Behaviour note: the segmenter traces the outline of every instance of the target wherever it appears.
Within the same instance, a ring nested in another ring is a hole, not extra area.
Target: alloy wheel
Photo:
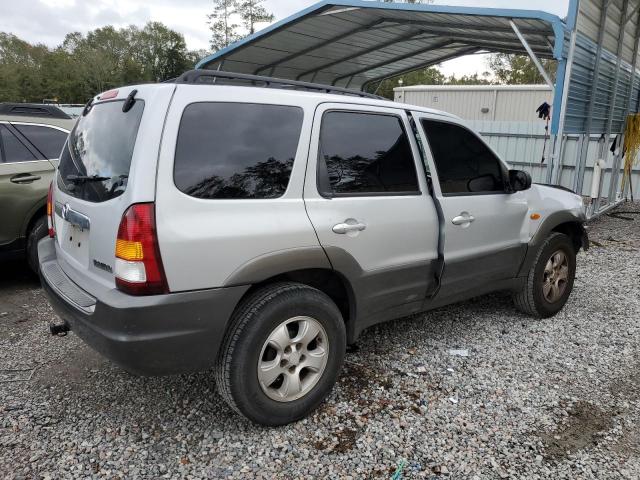
[[[328,338],[325,330],[318,320],[304,315],[284,321],[272,331],[264,343],[259,359],[257,369],[259,383],[263,391],[269,398],[281,402],[291,402],[304,396],[317,384],[325,369],[327,362],[329,350]]]
[[[563,250],[556,250],[550,257],[545,266],[543,281],[543,294],[546,301],[550,303],[555,303],[562,297],[568,285],[569,267],[568,257]]]

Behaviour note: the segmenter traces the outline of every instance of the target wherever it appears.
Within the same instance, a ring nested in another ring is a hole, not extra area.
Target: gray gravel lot
[[[389,478],[403,461],[403,478],[640,478],[640,215],[627,215],[631,220],[604,216],[591,224],[592,250],[580,254],[574,292],[567,306],[557,317],[539,322],[515,312],[508,295],[492,295],[368,330],[348,355],[345,370],[331,398],[310,418],[281,429],[258,428],[233,413],[216,394],[212,373],[158,378],[135,378],[95,354],[72,335],[63,339],[49,337],[46,328],[54,316],[37,284],[18,263],[0,267],[0,478]],[[450,355],[449,349],[469,349],[468,357]],[[640,204],[626,204],[618,210],[640,212]]]

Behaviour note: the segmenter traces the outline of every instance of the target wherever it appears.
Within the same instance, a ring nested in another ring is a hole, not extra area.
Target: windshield
[[[91,107],[86,116],[82,116],[71,133],[60,158],[59,171],[57,182],[60,189],[73,196],[92,202],[101,202],[120,196],[126,189],[133,151],[144,106],[143,100],[137,100],[131,109],[126,112],[122,111],[123,101],[116,101],[101,103]]]

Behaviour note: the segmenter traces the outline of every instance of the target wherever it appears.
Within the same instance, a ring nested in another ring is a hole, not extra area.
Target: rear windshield
[[[71,133],[60,158],[59,171],[57,183],[61,190],[73,196],[92,202],[102,202],[120,196],[126,189],[133,151],[144,106],[143,100],[137,100],[130,110],[123,112],[123,101],[116,101],[101,103],[93,106],[85,116],[81,116],[77,124]]]

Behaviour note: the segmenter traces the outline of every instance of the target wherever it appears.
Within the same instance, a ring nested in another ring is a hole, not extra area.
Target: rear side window
[[[474,134],[465,128],[451,123],[428,120],[421,120],[423,125],[434,159],[442,193],[446,195],[477,193],[504,193],[505,189],[503,165],[485,144]]]
[[[0,159],[6,163],[16,163],[20,162],[33,161],[38,159],[31,152],[9,129],[2,125],[0,125]]]
[[[14,127],[28,139],[46,159],[52,159],[58,158],[67,137],[67,133],[57,129],[45,126],[35,125],[14,124]]]
[[[68,141],[61,154],[59,167],[58,184],[59,188],[72,196],[93,202],[103,202],[119,196],[126,190],[133,152],[144,107],[144,101],[137,99],[129,111],[123,112],[123,101],[102,102],[93,106],[86,115],[81,117],[69,136]]]
[[[174,180],[178,189],[191,196],[204,199],[268,199],[282,196],[287,188],[299,141],[304,112],[298,107],[271,105],[235,103],[203,103],[190,104],[184,110],[178,134],[174,166]]]
[[[318,184],[320,192],[325,195],[349,196],[355,195],[419,193],[419,189],[415,163],[408,138],[400,118],[392,115],[331,111],[324,114],[321,127]]]

